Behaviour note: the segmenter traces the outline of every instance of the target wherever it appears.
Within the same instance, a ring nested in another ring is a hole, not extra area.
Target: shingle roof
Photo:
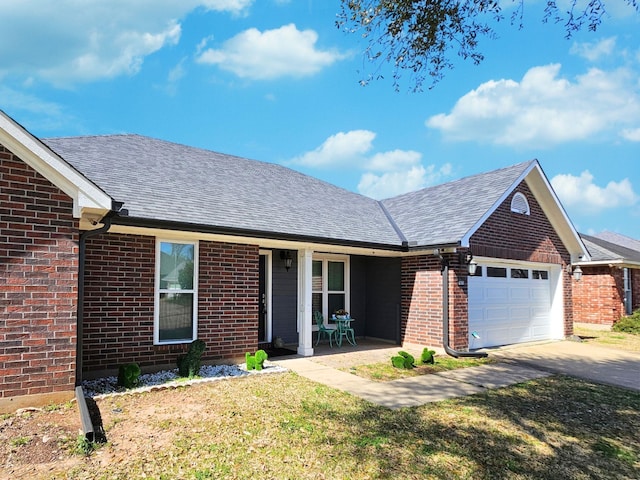
[[[490,172],[464,178],[448,183],[427,188],[381,201],[400,229],[410,242],[415,242],[419,245],[443,245],[455,243],[465,236],[502,197],[535,161],[530,161]]]
[[[137,135],[108,135],[46,139],[42,141],[116,200],[123,202],[131,217],[225,228],[391,246],[400,246],[402,242],[377,201],[330,184],[279,165],[251,160]]]
[[[399,249],[406,242],[415,247],[457,244],[505,194],[535,161],[524,163],[402,195],[379,202],[279,165],[242,158],[137,135],[107,135],[46,139],[42,141],[117,201],[123,202],[133,223],[137,219],[193,225],[196,231],[198,226],[269,235],[283,235],[311,241],[362,244]]]
[[[633,250],[640,251],[640,241],[614,232],[605,231],[600,233],[593,235],[593,237],[606,241],[610,243],[622,246]]]
[[[636,250],[592,236],[581,234],[580,235],[588,250],[592,261],[596,262],[617,261],[640,262],[640,251]]]

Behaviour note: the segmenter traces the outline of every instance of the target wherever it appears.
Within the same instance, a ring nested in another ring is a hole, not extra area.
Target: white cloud
[[[366,168],[376,171],[392,171],[413,166],[421,162],[421,153],[414,151],[395,150],[376,154],[368,161]]]
[[[354,130],[347,132],[340,132],[329,137],[317,148],[293,159],[290,163],[313,168],[322,168],[339,167],[343,169],[353,169],[366,171],[362,175],[357,188],[359,192],[370,197],[379,199],[386,198],[432,185],[451,175],[452,168],[450,164],[446,164],[438,169],[433,165],[426,167],[422,164],[422,155],[417,151],[396,149],[384,152],[372,153],[374,148],[373,143],[376,133],[366,130]]]
[[[431,117],[426,121],[427,127],[440,130],[446,139],[454,141],[477,141],[501,145],[546,147],[567,142],[589,139],[596,135],[608,133],[613,136],[623,129],[640,122],[640,88],[631,72],[621,69],[610,72],[592,69],[572,81],[559,77],[561,65],[554,64],[529,69],[520,82],[506,79],[486,82],[459,99],[449,114],[442,113]]]
[[[609,37],[596,42],[574,42],[570,50],[570,53],[578,55],[592,62],[594,62],[604,57],[610,56],[613,52],[616,44],[616,37]]]
[[[21,78],[39,79],[61,86],[138,73],[145,57],[167,46],[177,44],[181,35],[180,19],[199,7],[206,10],[225,11],[239,16],[252,4],[253,0],[182,0],[178,2],[171,0],[97,0],[80,4],[75,0],[58,0],[54,2],[42,2],[38,0],[0,2],[0,16],[3,22],[0,34],[0,76],[12,75]]]
[[[210,10],[219,11],[227,11],[236,14],[242,14],[252,4],[254,0],[203,0],[202,3],[204,7]]]
[[[364,155],[372,149],[372,143],[376,135],[375,133],[367,130],[355,130],[347,132],[340,132],[327,138],[318,148],[293,159],[291,163],[297,164],[310,167],[328,167],[338,165],[357,165],[363,162]]]
[[[594,183],[594,176],[586,169],[577,177],[570,174],[559,174],[552,178],[551,183],[562,203],[566,206],[587,214],[595,214],[607,209],[632,206],[637,203],[639,197],[633,190],[631,182],[626,178],[618,182],[611,181],[604,187],[599,186]]]
[[[624,139],[634,142],[640,142],[640,128],[631,129],[633,128],[629,129],[626,129],[622,130],[621,134]]]
[[[254,28],[249,29],[224,42],[221,49],[206,49],[196,58],[199,63],[216,65],[225,70],[230,71],[240,77],[261,80],[273,79],[285,76],[300,77],[312,75],[324,68],[345,57],[336,51],[320,50],[316,48],[318,34],[311,29],[300,31],[293,23],[276,29],[261,32]]]
[[[29,129],[36,129],[46,131],[58,129],[63,125],[73,124],[77,124],[77,120],[64,111],[63,107],[56,103],[41,99],[33,95],[27,94],[2,85],[0,85],[0,97],[2,100],[2,109],[12,112],[25,112],[21,117],[23,123],[29,125]]]
[[[357,188],[361,194],[377,199],[389,198],[404,193],[417,190],[439,183],[451,174],[452,169],[450,164],[446,164],[437,170],[435,165],[430,165],[426,168],[421,164],[417,164],[408,169],[387,172],[380,175],[370,172],[363,174]]]

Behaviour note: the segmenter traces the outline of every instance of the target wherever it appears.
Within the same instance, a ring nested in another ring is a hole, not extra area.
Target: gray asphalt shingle
[[[600,262],[605,261],[623,261],[640,262],[640,252],[631,248],[604,240],[600,238],[583,234],[580,235],[589,252],[592,261]]]
[[[427,188],[388,199],[382,202],[409,241],[413,241],[420,245],[442,245],[456,243],[467,234],[470,230],[495,204],[535,161],[530,161],[490,172],[464,178],[451,182]]]
[[[396,246],[401,246],[401,241],[376,200],[354,193],[279,165],[251,160],[137,135],[109,135],[47,139],[42,141],[116,200],[123,202],[131,217],[226,228]]]
[[[142,136],[129,134],[46,139],[42,141],[117,201],[123,202],[131,218],[192,224],[197,231],[197,226],[255,232],[266,235],[294,235],[308,240],[344,242],[399,248],[405,239],[414,247],[457,243],[515,182],[533,162],[528,162],[402,195],[379,202],[277,164],[256,161]]]

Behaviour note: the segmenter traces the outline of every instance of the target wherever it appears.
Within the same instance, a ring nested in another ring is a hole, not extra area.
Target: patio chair
[[[336,329],[328,329],[324,324],[324,318],[321,312],[317,311],[313,313],[316,324],[318,328],[318,335],[317,340],[315,346],[317,346],[321,338],[322,334],[326,334],[328,338],[330,343],[330,347],[332,348],[332,338],[336,333]]]

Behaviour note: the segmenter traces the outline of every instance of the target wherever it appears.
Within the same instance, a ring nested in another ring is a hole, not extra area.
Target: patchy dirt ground
[[[11,416],[5,414],[0,421],[0,457],[2,461],[0,468],[0,478],[12,479],[45,477],[51,473],[72,465],[83,458],[79,456],[69,456],[76,444],[81,428],[77,405],[73,403],[53,409],[28,409],[22,410]]]

